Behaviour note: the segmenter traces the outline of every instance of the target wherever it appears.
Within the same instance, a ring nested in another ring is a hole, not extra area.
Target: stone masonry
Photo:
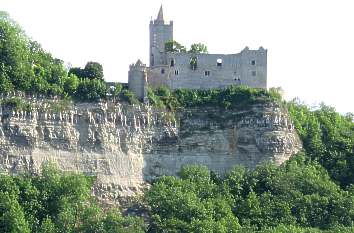
[[[147,85],[156,88],[160,86],[166,86],[172,89],[203,89],[224,88],[231,85],[244,85],[257,88],[267,88],[267,51],[262,46],[257,50],[251,50],[247,47],[239,53],[233,54],[200,54],[167,52],[165,50],[165,43],[173,40],[173,22],[165,23],[163,15],[163,10],[161,5],[157,18],[150,22],[149,28],[150,30],[150,47],[149,51],[150,65],[148,67],[139,60],[136,64],[131,64],[128,78],[129,88],[141,99],[147,96],[145,90]],[[192,60],[196,61],[196,66],[192,68],[191,63]]]

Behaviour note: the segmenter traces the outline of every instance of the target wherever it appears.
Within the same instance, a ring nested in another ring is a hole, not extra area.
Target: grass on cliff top
[[[42,111],[59,112],[68,111],[71,107],[72,103],[70,99],[69,98],[65,98],[54,101],[52,100],[48,100],[44,101],[41,105],[37,105],[33,102],[27,100],[21,97],[11,97],[6,99],[0,100],[0,106],[3,106],[10,109],[18,111],[25,111],[29,112],[32,111],[35,106],[38,107]]]
[[[230,86],[224,89],[196,90],[179,89],[174,91],[172,91],[166,87],[160,87],[157,89],[148,88],[148,96],[150,104],[159,108],[166,108],[172,111],[178,108],[183,107],[220,107],[226,109],[244,109],[253,104],[262,103],[269,103],[273,102],[280,103],[282,99],[278,89],[271,89],[268,91],[264,89],[256,88],[252,88],[244,86]]]

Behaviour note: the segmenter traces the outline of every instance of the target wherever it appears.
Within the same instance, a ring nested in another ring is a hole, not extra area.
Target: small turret
[[[144,100],[144,102],[146,101],[147,93],[147,82],[146,65],[142,63],[140,59],[134,64],[131,64],[129,68],[130,68],[128,74],[128,84],[129,90],[133,92],[140,100]]]

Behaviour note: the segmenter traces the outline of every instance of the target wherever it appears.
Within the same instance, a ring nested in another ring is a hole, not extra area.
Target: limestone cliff
[[[242,111],[223,110],[219,108],[195,108],[180,110],[174,114],[155,109],[148,106],[133,106],[117,103],[77,103],[60,110],[50,107],[57,102],[53,100],[43,100],[25,99],[32,107],[26,111],[3,104],[0,109],[0,171],[12,174],[23,172],[38,173],[42,164],[47,161],[57,163],[61,170],[78,171],[97,176],[96,194],[104,198],[115,198],[134,194],[142,188],[145,182],[162,175],[175,175],[184,164],[203,164],[215,171],[222,173],[239,164],[252,168],[264,161],[273,161],[279,165],[301,149],[301,145],[287,112],[276,104],[254,105]]]

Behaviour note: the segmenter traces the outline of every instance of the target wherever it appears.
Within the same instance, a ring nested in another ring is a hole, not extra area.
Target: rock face
[[[223,173],[240,164],[253,169],[258,164],[265,161],[273,161],[279,165],[301,149],[301,144],[286,110],[275,104],[249,106],[247,110],[240,111],[224,110],[217,108],[195,108],[181,110],[174,114],[157,110],[147,106],[132,106],[123,104],[103,103],[90,104],[86,103],[72,104],[63,109],[53,108],[55,101],[26,99],[26,103],[31,103],[31,110],[23,111],[3,104],[0,109],[0,172],[14,174],[22,172],[39,173],[41,165],[49,161],[56,163],[60,169],[67,171],[75,171],[97,176],[96,194],[102,198],[114,199],[123,196],[133,195],[144,187],[145,182],[162,175],[175,175],[184,164],[202,164],[219,173]]]

